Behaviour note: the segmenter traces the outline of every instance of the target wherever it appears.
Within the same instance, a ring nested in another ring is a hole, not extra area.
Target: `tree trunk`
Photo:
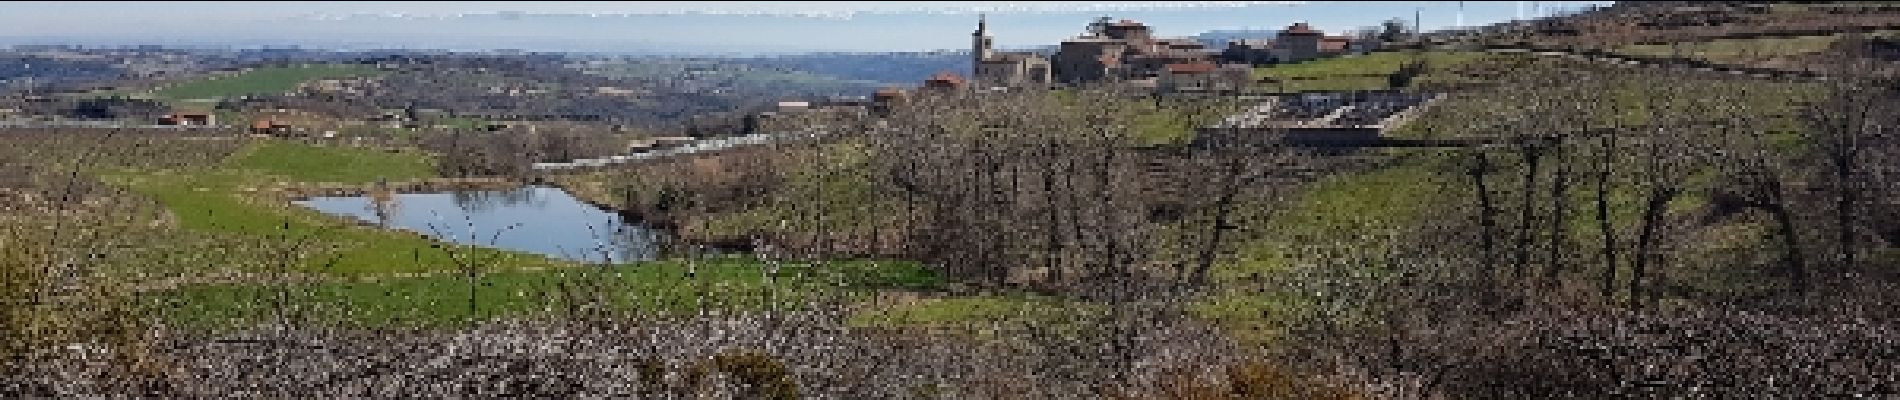
[[[1534,244],[1531,224],[1535,217],[1534,198],[1536,179],[1541,157],[1542,150],[1533,143],[1525,143],[1524,156],[1526,167],[1523,184],[1521,214],[1517,229],[1517,242],[1516,255],[1512,272],[1514,280],[1522,280],[1530,262],[1531,248]]]
[[[1554,285],[1564,267],[1564,252],[1568,239],[1567,235],[1569,207],[1568,196],[1571,167],[1569,163],[1568,152],[1563,143],[1563,137],[1558,137],[1554,149],[1557,170],[1553,178],[1551,195],[1553,203],[1552,221],[1548,257],[1548,283]]]
[[[1043,174],[1042,179],[1043,195],[1047,202],[1047,220],[1048,226],[1044,227],[1045,241],[1044,265],[1051,281],[1059,285],[1063,277],[1059,262],[1063,248],[1060,236],[1060,216],[1061,210],[1056,193],[1055,183],[1056,179],[1055,166],[1051,163],[1056,159],[1054,154],[1045,154],[1046,158],[1042,168]],[[1047,153],[1054,153],[1052,145]]]
[[[1611,180],[1614,151],[1614,133],[1606,132],[1603,137],[1603,146],[1600,157],[1596,189],[1596,213],[1602,241],[1602,259],[1605,267],[1602,284],[1602,294],[1606,300],[1612,299],[1614,295],[1617,264],[1614,228],[1609,213],[1609,185]]]
[[[1476,153],[1477,161],[1476,167],[1470,172],[1473,176],[1478,202],[1481,233],[1480,237],[1481,249],[1481,269],[1480,283],[1481,289],[1485,291],[1484,300],[1485,304],[1495,304],[1495,289],[1494,285],[1496,262],[1495,257],[1494,208],[1485,177],[1488,173],[1490,168],[1488,156],[1481,151]]]
[[[1774,198],[1770,198],[1769,211],[1777,223],[1779,234],[1782,238],[1783,244],[1783,262],[1789,270],[1793,290],[1797,293],[1806,293],[1808,286],[1808,278],[1800,248],[1794,221],[1790,212],[1777,194]]]
[[[1835,208],[1838,254],[1840,262],[1839,272],[1851,272],[1856,269],[1854,228],[1852,221],[1854,214],[1853,209],[1857,195],[1855,191],[1852,173],[1853,155],[1842,154],[1836,162],[1836,181],[1839,185]]]
[[[1654,255],[1653,247],[1657,230],[1660,224],[1663,211],[1676,194],[1677,190],[1671,187],[1652,188],[1646,202],[1643,218],[1637,245],[1636,256],[1633,264],[1630,291],[1633,303],[1639,307],[1643,305],[1643,280],[1645,276],[1647,267]]]
[[[1099,206],[1103,208],[1100,214],[1103,230],[1099,232],[1104,242],[1105,250],[1104,258],[1107,262],[1108,272],[1114,276],[1124,276],[1128,267],[1120,262],[1122,256],[1117,235],[1127,233],[1116,228],[1121,228],[1116,220],[1120,210],[1116,208],[1117,203],[1112,190],[1114,154],[1114,150],[1110,148],[1111,143],[1102,143],[1099,150],[1103,152],[1097,176]]]
[[[994,278],[1008,279],[1011,266],[1003,246],[1006,236],[995,234],[1009,228],[1002,221],[1009,211],[998,198],[1003,185],[997,175],[1001,172],[1001,152],[993,148],[981,153],[983,163],[984,177],[979,187],[978,202],[971,210],[981,222],[978,226],[983,228],[986,233],[976,235],[982,245],[986,266]],[[997,146],[1003,144],[991,142],[988,146]]]
[[[1088,278],[1093,272],[1095,260],[1091,257],[1090,250],[1091,244],[1086,241],[1084,223],[1084,214],[1081,189],[1077,184],[1076,176],[1080,174],[1082,159],[1078,157],[1069,157],[1066,172],[1063,176],[1067,194],[1069,222],[1071,240],[1075,243],[1075,249],[1081,252],[1075,258],[1080,261],[1076,278]]]
[[[1214,205],[1216,212],[1209,237],[1202,247],[1192,279],[1193,284],[1207,284],[1208,273],[1213,265],[1224,236],[1229,227],[1229,219],[1234,208],[1235,200],[1245,183],[1241,175],[1244,168],[1244,161],[1239,159],[1229,160],[1229,166],[1225,172],[1228,178],[1219,197]]]

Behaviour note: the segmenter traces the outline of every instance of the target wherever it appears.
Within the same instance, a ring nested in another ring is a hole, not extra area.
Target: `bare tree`
[[[1595,213],[1601,238],[1601,257],[1604,269],[1602,280],[1602,296],[1607,300],[1613,298],[1615,289],[1617,262],[1615,231],[1610,215],[1609,201],[1611,180],[1614,171],[1616,148],[1616,138],[1621,129],[1604,129],[1598,133],[1600,144],[1597,149],[1595,192]]]
[[[1491,173],[1492,167],[1489,156],[1481,149],[1473,153],[1474,163],[1468,173],[1472,178],[1478,207],[1480,231],[1480,289],[1485,291],[1485,303],[1490,304],[1495,301],[1496,248],[1495,215],[1497,211],[1492,196],[1491,189],[1487,184],[1486,177]]]
[[[1775,224],[1775,234],[1780,240],[1782,267],[1787,271],[1793,292],[1804,293],[1809,289],[1809,278],[1797,223],[1798,218],[1792,208],[1786,176],[1799,172],[1771,151],[1766,130],[1758,126],[1755,114],[1739,113],[1729,123],[1722,127],[1722,144],[1730,154],[1725,160],[1726,171],[1734,182],[1743,206],[1765,211]],[[1737,99],[1745,99],[1754,94],[1746,91],[1747,86],[1741,86],[1742,93],[1734,93]]]
[[[1552,148],[1556,170],[1551,182],[1552,219],[1550,229],[1547,260],[1548,265],[1547,282],[1553,284],[1558,281],[1559,274],[1563,272],[1569,240],[1568,236],[1570,207],[1569,201],[1572,170],[1573,169],[1568,139],[1569,133],[1553,137]]]
[[[1861,175],[1865,167],[1865,152],[1871,139],[1888,134],[1890,124],[1881,122],[1884,110],[1892,100],[1889,89],[1866,75],[1880,66],[1864,53],[1863,37],[1852,35],[1843,40],[1849,50],[1824,60],[1825,67],[1830,73],[1821,99],[1802,110],[1802,119],[1807,123],[1809,138],[1826,160],[1831,176],[1835,238],[1833,260],[1840,271],[1849,272],[1857,269],[1858,237],[1856,220],[1864,190]]]

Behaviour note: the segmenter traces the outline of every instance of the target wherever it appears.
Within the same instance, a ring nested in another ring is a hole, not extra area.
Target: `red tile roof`
[[[953,72],[943,71],[932,75],[928,80],[939,81],[949,81],[960,82],[965,81],[965,78]]]
[[[1350,47],[1351,38],[1343,37],[1323,37],[1319,48],[1324,51],[1342,51]]]
[[[963,77],[953,72],[943,71],[933,75],[924,82],[926,87],[961,87],[967,84],[967,80]]]
[[[1316,34],[1320,34],[1320,32],[1312,29],[1309,24],[1302,22],[1298,23],[1294,23],[1286,29],[1280,34],[1307,35]]]

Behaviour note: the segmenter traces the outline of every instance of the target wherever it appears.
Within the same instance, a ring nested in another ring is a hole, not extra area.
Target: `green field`
[[[381,326],[398,325],[438,326],[503,317],[520,318],[557,317],[580,311],[665,315],[688,314],[701,311],[732,312],[803,309],[815,302],[860,300],[880,289],[918,290],[936,288],[942,279],[913,262],[855,261],[781,265],[777,278],[768,275],[761,261],[749,258],[719,258],[694,261],[660,261],[598,268],[482,273],[471,286],[467,275],[448,273],[419,277],[276,286],[258,285],[206,285],[177,290],[156,300],[175,322],[201,327],[241,327],[269,321],[282,304],[295,311],[304,323]]]
[[[1778,38],[1742,39],[1723,39],[1701,42],[1691,42],[1678,45],[1628,45],[1619,47],[1614,50],[1619,53],[1637,56],[1666,57],[1676,55],[1678,50],[1682,56],[1702,59],[1719,63],[1745,63],[1765,61],[1777,58],[1822,52],[1842,37],[1840,35]]]
[[[281,304],[311,323],[367,325],[436,325],[499,317],[555,316],[591,298],[608,311],[673,313],[706,310],[743,311],[805,307],[817,300],[855,301],[881,290],[932,290],[942,285],[942,279],[918,263],[897,261],[850,261],[784,265],[777,280],[764,275],[765,262],[746,257],[634,263],[599,269],[530,254],[441,243],[414,233],[372,228],[286,203],[260,190],[281,183],[323,182],[361,184],[383,178],[399,181],[432,177],[428,156],[410,152],[396,153],[269,140],[250,143],[217,166],[177,169],[115,169],[101,173],[104,180],[155,200],[174,216],[177,228],[167,235],[167,253],[154,253],[133,276],[189,277],[236,274],[250,276],[247,283],[284,273],[308,278],[304,283],[277,285],[207,281],[184,284],[151,297],[173,322],[210,328],[247,326],[274,318]],[[474,267],[476,308],[471,315],[466,267]],[[478,261],[471,263],[456,262],[455,256]]]
[[[179,227],[206,251],[215,252],[227,261],[205,267],[219,272],[251,272],[289,262],[293,270],[313,273],[355,275],[395,272],[421,272],[453,269],[455,264],[437,242],[417,234],[358,226],[351,222],[292,205],[261,192],[276,184],[307,182],[368,183],[380,177],[398,181],[429,177],[428,158],[412,154],[394,154],[358,149],[332,148],[265,140],[239,151],[217,168],[150,170],[124,169],[104,172],[101,179],[155,199],[175,216]],[[471,255],[496,258],[499,264],[515,267],[548,267],[568,264],[538,256],[484,249],[469,249]],[[285,242],[305,242],[302,253],[292,255]]]
[[[1396,72],[1406,64],[1421,57],[1434,70],[1449,68],[1482,59],[1487,54],[1480,52],[1377,52],[1363,55],[1335,57],[1256,68],[1254,74],[1255,80],[1266,79],[1284,82],[1284,90],[1290,92],[1313,91],[1376,90],[1389,88],[1388,76]],[[1263,89],[1281,90],[1283,85],[1276,83],[1261,83]]]
[[[235,154],[228,164],[233,168],[254,170],[299,182],[371,183],[383,178],[392,181],[406,181],[434,177],[435,173],[428,157],[411,152],[397,153],[366,149],[323,147],[287,142],[264,142]]]
[[[318,64],[286,67],[273,67],[259,68],[229,76],[215,76],[173,85],[159,89],[154,94],[157,98],[176,101],[195,99],[210,99],[232,97],[250,94],[273,94],[291,91],[301,84],[312,80],[373,76],[382,73],[373,66],[349,64]]]

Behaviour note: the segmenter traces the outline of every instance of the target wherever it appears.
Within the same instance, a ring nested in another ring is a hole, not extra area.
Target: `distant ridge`
[[[1224,48],[1231,40],[1271,39],[1277,36],[1281,30],[1271,29],[1235,29],[1233,30],[1215,30],[1206,32],[1193,36],[1192,38],[1212,48]]]

